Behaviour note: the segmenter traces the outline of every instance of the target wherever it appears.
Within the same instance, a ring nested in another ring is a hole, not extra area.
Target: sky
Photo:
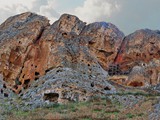
[[[29,11],[32,12],[45,16],[49,19],[51,24],[56,20],[63,14],[66,13],[70,14],[75,15],[81,19],[83,21],[88,23],[97,22],[103,21],[112,23],[114,24],[122,31],[127,35],[134,32],[135,30],[148,28],[149,29],[156,30],[160,29],[160,0],[0,0],[0,24],[5,21],[8,17],[25,12]]]

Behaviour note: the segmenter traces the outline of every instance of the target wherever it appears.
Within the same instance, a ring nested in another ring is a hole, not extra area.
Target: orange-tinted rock
[[[29,52],[32,45],[33,44],[34,44],[43,31],[43,29],[49,25],[49,22],[45,17],[36,15],[37,14],[27,12],[13,17],[8,18],[1,26],[0,24],[0,64],[0,73],[3,74],[4,79],[9,85],[16,86],[17,89],[17,86],[14,80],[18,80],[20,76],[23,66],[24,68],[24,63],[26,60],[28,56],[28,52]]]
[[[66,67],[71,68],[78,71],[83,74],[86,74],[91,76],[95,74],[97,70],[101,69],[101,65],[105,69],[107,69],[108,65],[113,62],[115,57],[117,53],[117,50],[121,43],[123,37],[123,33],[118,30],[115,26],[109,23],[108,24],[103,22],[95,23],[88,25],[80,20],[75,16],[65,14],[61,16],[59,20],[49,26],[48,20],[44,17],[31,13],[26,13],[9,18],[5,23],[3,23],[0,27],[1,30],[0,39],[2,47],[0,47],[1,51],[0,53],[1,57],[1,62],[0,71],[3,75],[4,79],[9,85],[13,87],[13,90],[19,93],[23,87],[25,89],[31,85],[32,81],[36,80],[40,77],[44,75],[49,71],[55,68],[62,67]],[[12,24],[10,27],[10,22]]]
[[[118,51],[118,49],[120,46],[123,39],[124,35],[121,31],[119,31],[117,27],[110,23],[101,22],[97,23],[99,22],[95,23],[93,23],[86,26],[84,30],[82,31],[82,35],[85,35],[89,40],[89,46],[91,53],[91,54],[95,56],[102,67],[106,70],[108,70],[109,66],[109,65],[113,63]]]
[[[129,34],[131,35],[125,37],[123,41],[119,52],[114,62],[114,63],[119,65],[122,72],[123,71],[131,71],[131,73],[129,75],[129,81],[131,82],[126,82],[127,85],[132,86],[137,86],[136,84],[140,84],[138,86],[154,85],[159,84],[158,75],[160,71],[160,65],[159,61],[160,55],[160,35],[158,31],[154,31],[146,29],[144,30],[139,30],[132,34]],[[138,66],[141,68],[143,68],[143,73],[137,72],[132,75],[131,76],[134,66]]]

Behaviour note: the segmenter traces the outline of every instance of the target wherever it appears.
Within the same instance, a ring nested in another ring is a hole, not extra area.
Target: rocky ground
[[[158,120],[160,117],[160,61],[160,31],[155,31],[147,29],[142,30],[138,30],[130,35],[126,36],[113,24],[104,22],[97,22],[89,24],[85,23],[75,16],[66,14],[63,14],[57,21],[50,25],[49,21],[46,17],[38,15],[34,13],[27,12],[8,18],[5,22],[0,25],[0,120],[13,119],[11,120],[24,119],[81,119],[85,120],[96,119],[113,119],[154,120]]]

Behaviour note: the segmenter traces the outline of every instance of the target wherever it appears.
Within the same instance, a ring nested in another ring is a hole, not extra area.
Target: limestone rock
[[[55,68],[50,71],[44,76],[39,78],[39,80],[33,82],[33,83],[24,93],[20,94],[24,100],[27,105],[34,106],[34,105],[38,106],[39,104],[42,105],[49,102],[60,103],[66,103],[70,101],[77,101],[75,102],[82,101],[86,101],[91,100],[93,96],[98,95],[103,95],[112,93],[116,93],[116,89],[105,80],[106,76],[103,73],[101,68],[93,70],[95,71],[92,75],[84,74],[83,74],[78,71],[74,70],[71,68]],[[26,101],[25,100],[25,99],[30,99]]]
[[[119,48],[124,37],[124,35],[117,27],[110,23],[100,22],[95,22],[97,23],[93,23],[86,26],[82,32],[82,36],[83,35],[87,37],[88,37],[89,43],[89,47],[92,55],[94,55],[97,59],[100,64],[103,68],[103,69],[108,70],[109,65],[113,63],[118,51],[118,47]]]
[[[61,18],[51,25],[49,25],[48,20],[44,17],[28,12],[10,18],[5,21],[0,27],[0,32],[1,50],[0,54],[1,58],[0,72],[1,72],[8,86],[9,86],[17,93],[21,93],[23,89],[27,89],[32,83],[32,81],[38,80],[38,78],[44,75],[49,71],[55,68],[60,67],[66,67],[71,68],[77,71],[82,74],[86,74],[92,76],[94,69],[107,68],[109,63],[113,62],[114,58],[117,53],[117,49],[120,45],[124,35],[113,25],[109,23],[102,22],[86,25],[86,23],[80,20],[76,16],[65,14],[60,17]],[[90,80],[90,78],[87,79]]]
[[[160,35],[158,31],[154,31],[146,29],[142,30],[139,30],[125,37],[123,41],[117,56],[116,57],[114,63],[119,65],[120,73],[122,74],[126,72],[129,76],[129,79],[137,79],[135,80],[141,83],[141,86],[154,85],[158,84],[160,82],[159,79],[160,64],[159,60],[160,56]],[[133,71],[134,66],[138,66],[142,68],[143,69],[143,73],[138,72],[133,75],[128,74]],[[129,82],[128,85],[134,86],[134,84],[131,85]],[[127,85],[127,80],[126,83]]]
[[[29,58],[28,53],[29,53],[31,48],[33,43],[34,45],[41,35],[45,27],[49,26],[49,22],[45,17],[37,15],[33,13],[28,12],[26,13],[25,13],[8,18],[5,22],[0,25],[0,72],[3,76],[4,80],[5,81],[9,84],[8,85],[13,87],[13,89],[17,89],[20,87],[18,86],[22,84],[23,81],[19,81],[19,77],[20,77],[22,69],[24,68],[24,62]],[[16,84],[16,80],[20,82],[18,83],[20,84]]]

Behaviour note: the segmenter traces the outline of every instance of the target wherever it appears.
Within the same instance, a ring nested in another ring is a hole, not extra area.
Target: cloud
[[[119,28],[126,34],[133,32],[138,29],[144,28],[155,29],[160,29],[160,23],[159,25],[160,17],[159,13],[160,9],[160,0],[24,0],[0,0],[0,17],[1,15],[0,23],[4,22],[8,17],[24,12],[28,11],[35,12],[38,14],[48,17],[48,19],[52,21],[49,23],[52,23],[59,18],[61,14],[66,13],[68,13],[73,14],[77,16],[82,20],[89,23],[97,21],[103,21],[110,22],[114,24]]]
[[[22,0],[9,0],[3,1],[5,0],[0,0],[0,17],[1,15],[0,23],[4,22],[8,17],[18,14],[29,11],[34,12],[36,12],[38,14],[48,17],[48,18],[51,22],[51,23],[56,20],[57,20],[60,15],[55,9],[56,9],[58,2],[57,4],[56,0],[26,0],[25,2]]]
[[[160,10],[160,6],[159,8],[160,2],[160,0],[117,0],[117,2],[121,7],[120,11],[114,13],[111,17],[107,19],[108,21],[113,23],[121,29],[125,34],[129,34],[135,31],[136,30],[140,29],[144,29],[146,28],[155,30],[156,29],[160,29],[160,23],[159,25],[160,17],[158,10],[159,12]]]
[[[54,0],[46,0],[46,4],[44,6],[44,4],[39,6],[39,10],[37,11],[36,12],[41,15],[43,15],[49,18],[50,22],[51,23],[52,23],[58,19],[60,15],[56,10],[57,4],[58,3]],[[34,9],[33,10],[34,12]]]
[[[75,13],[73,14],[75,14],[79,17],[87,22],[103,21],[108,18],[112,16],[113,13],[120,10],[120,6],[121,5],[117,4],[116,0],[85,0],[84,4],[83,5],[83,6],[78,7],[75,9]]]

